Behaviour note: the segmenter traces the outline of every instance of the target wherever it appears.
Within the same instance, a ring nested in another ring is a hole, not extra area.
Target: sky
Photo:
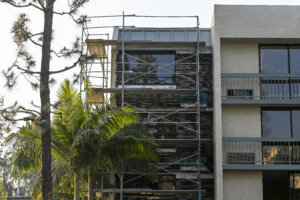
[[[125,14],[150,15],[195,15],[199,16],[200,22],[200,27],[210,27],[213,11],[214,4],[236,4],[269,5],[300,5],[300,0],[181,0],[183,1],[175,0],[108,0],[104,1],[100,0],[91,0],[85,7],[81,9],[81,14],[86,14],[90,16],[107,15],[120,15],[124,10]],[[13,41],[10,31],[13,23],[20,13],[27,13],[31,20],[29,24],[33,34],[42,31],[43,17],[40,12],[33,9],[24,9],[14,8],[8,5],[0,4],[0,70],[1,72],[9,66],[14,61],[16,53],[16,47]],[[17,101],[26,106],[33,100],[38,106],[39,102],[39,96],[38,92],[34,92],[24,78],[21,77],[16,86],[12,91],[4,87],[5,79],[1,73],[0,78],[0,95],[5,97],[6,105],[12,104]],[[74,38],[81,35],[81,28],[75,25],[66,17],[56,16],[54,19],[54,33],[53,48],[58,49],[64,45],[70,45]],[[144,26],[170,26],[185,25],[186,21],[169,21],[157,20],[152,21],[149,18],[141,19],[136,24]],[[51,65],[51,69],[58,69],[72,63],[73,59],[64,60],[52,58]],[[28,51],[37,59],[37,70],[39,67],[40,48],[35,46],[28,46]],[[58,83],[65,78],[71,78],[72,73],[68,72],[58,76]],[[55,9],[58,10],[65,8],[64,1],[57,1]],[[121,23],[117,19],[102,20],[104,24],[110,24]],[[51,95],[52,103],[55,98],[55,91],[58,85],[57,83],[52,89]],[[130,25],[135,21],[129,21],[126,25]],[[189,21],[190,25],[194,26],[194,22]]]

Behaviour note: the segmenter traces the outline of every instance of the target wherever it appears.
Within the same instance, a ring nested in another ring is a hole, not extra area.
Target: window
[[[292,108],[267,108],[262,110],[262,134],[263,138],[300,138],[300,127],[299,123],[300,117],[300,109]],[[269,141],[263,142],[263,158],[264,164],[299,164],[300,158],[300,146],[299,142],[295,141],[288,142],[286,141],[271,140]]]
[[[262,173],[263,181],[263,199],[266,200],[299,200],[300,198],[300,176],[299,172],[287,172],[273,171],[271,172],[264,172]]]
[[[300,138],[300,110],[293,110],[291,111],[292,113],[292,123],[293,137],[296,138]]]
[[[181,106],[191,106],[191,104],[194,104],[196,107],[197,99],[197,95],[193,94],[189,94],[191,95],[185,95],[181,96]],[[201,93],[200,96],[200,107],[207,107],[208,93]]]
[[[273,172],[264,172],[262,173],[263,183],[263,199],[266,200],[288,200],[289,198],[289,172],[275,172],[271,171]],[[295,199],[290,199],[293,200]]]
[[[275,74],[296,73],[300,73],[300,46],[292,45],[260,45],[260,69],[261,73],[266,74]],[[280,78],[280,74],[278,78],[265,78],[261,79],[261,96],[266,99],[270,98],[274,99],[275,98],[281,99],[300,98],[300,78]]]
[[[253,95],[252,90],[248,89],[229,89],[228,91],[227,89],[228,96],[237,97],[251,97]]]
[[[262,111],[262,131],[263,137],[268,138],[280,137],[291,138],[300,138],[300,109],[296,108],[263,108]]]
[[[125,59],[125,84],[130,85],[171,85],[175,84],[175,52],[154,52],[148,51],[144,52],[142,51],[138,52],[134,52],[130,51],[131,52],[126,52]],[[121,78],[122,64],[118,64],[119,77],[119,83],[120,85]],[[121,55],[119,53],[118,62],[122,61]]]
[[[290,110],[278,110],[275,109],[271,110],[262,110],[262,129],[263,137],[268,138],[277,138],[282,137],[287,138],[291,137],[291,127]]]
[[[286,46],[261,46],[260,49],[260,61],[261,73],[287,73],[289,72],[288,61],[288,47]]]

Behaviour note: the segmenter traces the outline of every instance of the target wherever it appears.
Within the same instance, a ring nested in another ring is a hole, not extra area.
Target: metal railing
[[[228,74],[224,73],[226,74],[222,74],[222,100],[254,100],[265,101],[272,100],[287,101],[300,100],[300,74],[244,74]]]
[[[300,139],[289,138],[291,139],[283,138],[237,138],[233,137],[231,138],[223,138],[223,165],[258,165],[262,166],[269,165],[300,165]]]

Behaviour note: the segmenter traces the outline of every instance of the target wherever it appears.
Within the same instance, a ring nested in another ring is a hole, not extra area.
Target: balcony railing
[[[222,100],[223,104],[300,104],[300,74],[291,74],[285,73],[287,74],[222,74]]]
[[[292,169],[299,168],[300,162],[300,139],[289,138],[246,138],[223,138],[223,161],[224,169]]]

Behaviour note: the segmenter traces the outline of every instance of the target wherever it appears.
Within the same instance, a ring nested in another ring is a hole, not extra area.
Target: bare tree
[[[90,0],[70,0],[66,1],[68,5],[67,10],[55,10],[55,0],[0,0],[1,3],[5,3],[17,8],[25,8],[30,7],[38,10],[44,16],[44,24],[40,32],[36,33],[32,33],[28,25],[29,19],[26,13],[20,15],[13,25],[12,30],[14,37],[14,41],[18,47],[18,51],[15,60],[3,73],[7,81],[6,86],[10,88],[14,86],[18,80],[19,77],[23,76],[35,89],[39,89],[40,97],[40,103],[39,110],[25,108],[17,103],[0,111],[1,116],[6,120],[12,121],[12,122],[33,120],[38,121],[41,129],[42,137],[42,194],[44,200],[51,200],[52,198],[51,154],[51,129],[50,125],[51,121],[50,116],[51,112],[50,93],[49,83],[50,85],[55,79],[51,76],[75,68],[84,59],[81,55],[80,41],[77,37],[71,48],[64,47],[56,52],[51,46],[53,34],[53,16],[58,15],[62,16],[65,15],[70,16],[73,21],[78,24],[82,24],[85,19],[84,16],[79,17],[77,13],[80,8]],[[51,56],[55,56],[61,58],[72,56],[76,56],[77,58],[74,63],[57,70],[51,70],[50,64]],[[36,62],[33,56],[26,49],[26,43],[31,43],[41,48],[41,61],[40,68],[36,67]]]

